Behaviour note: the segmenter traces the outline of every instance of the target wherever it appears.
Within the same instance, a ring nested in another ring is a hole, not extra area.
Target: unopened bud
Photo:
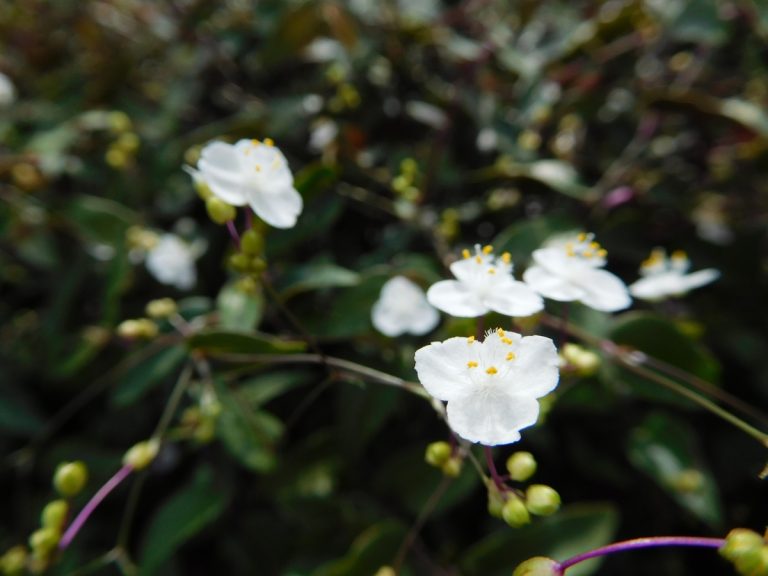
[[[131,466],[134,470],[139,471],[144,469],[150,465],[154,460],[159,452],[160,444],[159,440],[155,439],[149,440],[137,443],[126,452],[123,458],[123,464]]]
[[[126,320],[120,323],[117,328],[117,333],[120,337],[131,340],[140,339],[153,339],[158,333],[158,326],[150,319],[143,318],[137,319]]]
[[[537,463],[531,452],[521,451],[513,454],[506,460],[506,467],[512,480],[520,482],[527,481],[536,471],[537,467]]]
[[[58,531],[51,528],[40,528],[31,534],[29,538],[29,545],[34,555],[38,557],[46,557],[57,547],[60,537],[60,535]]]
[[[681,471],[673,477],[670,480],[671,487],[677,492],[685,494],[697,492],[703,488],[704,484],[704,476],[699,470],[693,469],[686,469]]]
[[[744,528],[737,528],[730,531],[725,539],[725,543],[719,550],[720,555],[733,562],[742,557],[762,548],[766,543],[765,539],[757,533],[751,530]]]
[[[502,518],[503,509],[505,501],[501,493],[494,483],[490,482],[488,485],[488,511],[491,516],[498,518]]]
[[[502,518],[509,526],[517,528],[530,523],[530,515],[524,503],[518,498],[512,495],[504,504],[502,511]]]
[[[562,573],[560,566],[555,560],[545,557],[534,557],[518,565],[514,571],[512,576],[560,576]]]
[[[236,214],[236,208],[226,203],[215,196],[212,196],[206,199],[206,209],[211,220],[218,224],[225,224],[235,218]]]
[[[452,477],[457,477],[461,474],[462,466],[463,462],[461,458],[457,457],[451,457],[442,465],[441,469],[443,473],[447,476]]]
[[[375,574],[375,576],[397,576],[396,572],[392,567],[388,566],[381,566],[383,567],[379,568]]]
[[[441,441],[428,444],[425,454],[425,461],[432,466],[440,468],[449,460],[452,454],[452,447],[446,442]]]
[[[58,499],[50,502],[44,507],[41,516],[41,525],[46,528],[50,528],[60,532],[64,525],[69,509],[69,505],[67,501],[62,499]]]
[[[241,249],[244,254],[253,256],[258,255],[261,253],[263,246],[263,236],[258,230],[250,229],[244,233],[241,239]]]
[[[177,311],[177,306],[175,301],[170,298],[155,299],[147,303],[145,310],[149,317],[155,319],[163,319],[174,315]]]
[[[128,115],[121,111],[114,111],[109,114],[108,119],[110,129],[115,133],[119,133],[127,131],[132,127],[132,123]]]
[[[131,155],[137,151],[140,145],[140,140],[137,134],[128,131],[120,136],[115,143],[115,146],[125,153]]]
[[[105,155],[105,162],[111,167],[117,170],[125,168],[128,164],[130,160],[130,156],[123,150],[112,145],[110,146]]]
[[[54,487],[59,494],[65,497],[70,498],[75,496],[81,492],[88,480],[88,471],[84,462],[79,461],[61,463],[57,468],[54,475],[53,482]]]
[[[24,571],[28,554],[26,549],[24,546],[18,545],[6,551],[0,559],[0,569],[4,575],[15,576],[22,574]]]
[[[535,484],[528,487],[526,491],[526,507],[530,513],[540,516],[547,516],[555,513],[559,508],[561,503],[561,499],[559,495],[554,489],[549,486],[540,484]]]

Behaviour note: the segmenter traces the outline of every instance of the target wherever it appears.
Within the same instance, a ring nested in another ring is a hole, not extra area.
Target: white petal
[[[294,226],[303,207],[303,201],[301,196],[294,188],[290,187],[272,191],[268,193],[252,192],[249,197],[249,203],[256,214],[268,224],[276,228],[290,228]]]
[[[478,263],[475,259],[479,256],[473,256],[469,258],[463,258],[452,263],[450,266],[451,273],[460,281],[470,284],[474,284],[479,280],[485,280],[488,268],[487,261],[487,257],[481,256],[482,262]]]
[[[565,248],[558,246],[559,247],[541,248],[533,251],[532,258],[536,264],[554,273],[561,273],[571,265],[572,258],[567,256]]]
[[[557,386],[559,379],[559,358],[553,341],[548,338],[534,335],[523,337],[515,348],[516,358],[510,362],[512,367],[510,374],[512,380],[509,392],[519,395],[530,395],[536,398],[546,395]]]
[[[685,291],[681,283],[678,275],[663,272],[646,276],[641,278],[629,286],[630,294],[637,298],[648,301],[660,301],[676,293],[680,293]]]
[[[481,346],[480,342],[471,342],[466,338],[454,337],[442,342],[434,342],[416,351],[415,356],[415,368],[420,382],[431,395],[441,400],[448,400],[464,396],[475,386],[470,379],[469,368],[467,364],[470,360],[475,360]]]
[[[536,423],[539,411],[538,402],[530,396],[513,396],[496,387],[488,386],[477,390],[465,396],[448,402],[447,408],[448,424],[460,436],[468,440],[486,445],[508,444],[520,440],[519,430]]]
[[[577,300],[583,297],[585,293],[583,288],[577,285],[541,266],[532,266],[526,270],[523,276],[524,281],[534,290],[543,296],[550,299],[564,302]]]
[[[714,281],[720,277],[720,271],[711,268],[698,271],[684,276],[684,281],[686,290],[689,290],[703,286]]]
[[[538,312],[543,309],[544,305],[542,298],[529,287],[525,284],[514,280],[510,277],[509,279],[499,282],[497,287],[494,287],[492,294],[483,299],[483,303],[489,308],[494,311],[508,316],[519,317],[529,316]]]
[[[376,302],[372,308],[372,322],[374,327],[383,334],[389,337],[395,337],[400,335],[406,331],[406,326],[402,320],[402,318],[388,307],[385,301],[381,299]]]
[[[611,273],[604,270],[592,269],[585,269],[579,279],[579,283],[585,290],[585,295],[580,298],[581,303],[600,311],[612,312],[624,309],[630,306],[631,300],[627,287],[621,279]]]
[[[213,194],[225,202],[234,206],[241,206],[246,204],[246,190],[243,185],[241,165],[238,159],[238,153],[233,146],[222,142],[212,142],[203,148],[198,165],[200,176],[207,183]]]
[[[480,300],[474,292],[468,289],[465,285],[460,282],[452,280],[444,280],[436,283],[429,288],[427,292],[427,299],[430,304],[442,311],[457,317],[478,317],[490,311]]]
[[[422,306],[414,310],[409,320],[407,327],[407,331],[414,335],[422,335],[428,333],[436,327],[440,319],[439,312],[425,301]]]

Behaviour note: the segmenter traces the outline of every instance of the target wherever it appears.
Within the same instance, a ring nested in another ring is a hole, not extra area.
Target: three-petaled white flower
[[[159,282],[174,286],[181,290],[187,290],[193,287],[196,281],[195,261],[200,252],[193,246],[174,234],[167,233],[162,235],[154,246],[148,250],[145,263],[148,270]]]
[[[575,238],[566,241],[560,240],[549,243],[544,247],[533,251],[534,265],[527,269],[523,276],[524,281],[534,290],[543,296],[558,301],[579,301],[588,306],[600,311],[611,312],[626,308],[632,303],[627,287],[620,278],[601,268],[605,265],[607,253],[594,239],[594,235],[582,233]]]
[[[643,300],[658,301],[671,297],[683,295],[689,291],[714,281],[720,276],[720,272],[713,268],[698,271],[690,274],[686,274],[690,266],[690,262],[684,251],[676,251],[672,253],[671,257],[667,257],[665,249],[656,248],[642,264],[639,272],[643,277],[631,285],[629,289],[632,295]]]
[[[541,336],[526,336],[498,329],[488,333],[482,343],[471,338],[454,337],[442,342],[434,342],[418,350],[415,355],[415,365],[419,380],[427,391],[436,398],[447,402],[448,424],[456,434],[468,440],[486,445],[508,444],[520,440],[520,430],[536,423],[540,411],[537,399],[552,391],[557,385],[559,378],[557,351],[552,340]]]
[[[432,330],[439,321],[439,313],[427,301],[423,290],[413,282],[402,276],[396,276],[387,281],[383,286],[379,298],[372,308],[372,322],[375,328],[386,336],[393,337],[406,333],[417,335],[422,335]]]
[[[430,287],[427,292],[427,300],[435,307],[453,316],[460,317],[478,317],[492,311],[509,316],[518,317],[530,316],[543,309],[543,302],[540,296],[528,287],[525,283],[515,280],[512,274],[513,267],[509,253],[505,253],[495,258],[491,245],[481,248],[477,244],[474,255],[468,250],[463,250],[463,258],[451,264],[450,269],[456,279],[439,281]]]
[[[293,176],[284,156],[269,138],[263,141],[242,139],[233,145],[218,141],[210,143],[202,149],[197,171],[191,170],[193,177],[199,178],[207,184],[213,194],[221,200],[233,206],[249,205],[257,215],[268,224],[277,228],[290,228],[294,226],[303,206],[302,197],[294,187]]]

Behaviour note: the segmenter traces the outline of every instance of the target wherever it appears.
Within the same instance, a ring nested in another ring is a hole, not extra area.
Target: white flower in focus
[[[294,226],[303,206],[302,197],[294,187],[292,174],[284,156],[269,138],[263,141],[242,139],[233,145],[218,141],[210,143],[202,149],[197,169],[199,178],[206,183],[214,195],[229,205],[236,206],[249,205],[257,215],[268,224],[277,228],[290,228]]]
[[[146,258],[146,266],[149,272],[160,282],[164,284],[172,285],[182,290],[187,290],[193,287],[196,281],[195,261],[198,255],[194,247],[174,234],[163,234],[152,248],[148,250]]]
[[[465,439],[486,445],[508,444],[520,439],[520,430],[536,423],[539,413],[538,399],[552,391],[557,385],[559,378],[557,349],[551,339],[539,336],[524,336],[498,329],[487,334],[483,342],[470,338],[453,337],[443,342],[435,342],[418,350],[415,355],[415,366],[420,382],[431,395],[440,400],[447,401],[447,419],[452,430]]]
[[[676,296],[680,296],[691,290],[712,282],[721,275],[717,269],[705,269],[686,275],[691,263],[684,252],[675,250],[669,258],[663,249],[657,248],[652,251],[648,259],[643,262],[640,269],[641,279],[630,285],[629,289],[632,295],[643,300],[657,301]]]
[[[446,280],[435,283],[427,290],[427,300],[435,307],[453,316],[460,317],[478,317],[492,311],[509,316],[518,317],[529,316],[543,309],[543,302],[540,296],[523,283],[515,280],[512,274],[513,268],[509,252],[495,258],[491,245],[481,249],[477,244],[474,255],[468,250],[463,250],[463,259],[451,264],[450,269],[457,280]]]
[[[421,335],[428,333],[439,323],[439,313],[427,301],[423,290],[417,285],[403,276],[396,276],[387,281],[382,288],[379,298],[372,308],[372,322],[375,328],[386,336],[393,337],[406,333]]]
[[[573,240],[553,242],[533,252],[534,265],[527,269],[523,276],[524,281],[534,290],[543,296],[558,301],[578,301],[599,311],[612,312],[627,308],[631,303],[631,298],[623,281],[612,273],[602,269],[606,262],[607,252],[595,241],[592,234],[581,233]]]
[[[16,98],[16,90],[14,85],[8,76],[0,72],[0,107],[7,106],[13,103]]]

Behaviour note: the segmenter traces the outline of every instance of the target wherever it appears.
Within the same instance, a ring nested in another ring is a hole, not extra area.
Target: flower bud
[[[128,115],[121,111],[115,111],[110,113],[108,117],[109,127],[112,132],[117,133],[125,132],[132,127],[132,122]]]
[[[545,557],[534,557],[518,565],[514,571],[512,576],[560,576],[562,573],[558,563],[553,559]]]
[[[118,335],[123,338],[130,340],[143,339],[153,339],[158,333],[158,327],[152,320],[145,318],[139,319],[132,319],[121,322],[116,329]]]
[[[442,472],[447,476],[452,477],[458,477],[461,473],[463,462],[461,458],[457,457],[450,457],[441,467]]]
[[[41,514],[41,523],[43,527],[53,529],[59,532],[62,530],[69,510],[69,505],[67,501],[62,499],[58,499],[48,503],[44,508]]]
[[[559,509],[561,502],[560,496],[554,489],[549,486],[540,484],[535,484],[528,487],[526,491],[526,508],[533,514],[540,516],[547,516],[553,514]]]
[[[51,528],[40,528],[31,534],[29,538],[29,545],[34,555],[38,557],[46,557],[57,547],[60,537],[60,535],[58,531]]]
[[[211,220],[218,224],[225,224],[235,218],[236,214],[236,208],[226,203],[215,196],[212,196],[206,199],[206,209]]]
[[[452,447],[446,442],[441,441],[428,444],[425,454],[425,460],[429,465],[440,468],[449,460],[452,454]]]
[[[764,576],[768,575],[768,546],[763,546],[753,549],[737,558],[733,561],[737,571],[744,576]]]
[[[170,298],[155,299],[147,303],[145,310],[149,317],[155,319],[163,319],[174,315],[177,311],[177,306],[175,301]]]
[[[132,155],[137,151],[140,145],[140,140],[137,134],[132,132],[128,132],[121,135],[117,140],[114,145],[124,152],[124,153]]]
[[[502,518],[510,527],[518,528],[530,523],[530,516],[525,504],[516,496],[511,496],[504,504],[502,510]]]
[[[24,546],[18,545],[6,551],[0,559],[0,570],[4,574],[10,576],[16,576],[22,574],[24,571],[27,558],[27,551]]]
[[[533,456],[530,452],[520,451],[511,455],[506,462],[506,467],[512,480],[520,482],[528,480],[535,472],[537,468],[537,463]]]
[[[125,453],[123,460],[123,465],[129,465],[136,471],[142,470],[149,466],[158,454],[160,446],[159,440],[155,439],[151,439],[136,444]]]
[[[105,162],[111,167],[117,170],[123,169],[129,164],[130,158],[128,154],[123,150],[112,145],[110,146],[105,155]]]
[[[569,366],[572,367],[579,376],[590,376],[595,374],[599,368],[601,361],[599,355],[576,344],[572,343],[566,343],[561,350],[562,357]]]
[[[693,469],[684,469],[670,479],[670,486],[676,491],[683,494],[695,493],[702,489],[704,485],[704,476],[699,470]]]
[[[379,568],[375,574],[375,576],[397,576],[396,572],[392,567],[388,566],[381,566],[383,567]]]
[[[496,518],[502,518],[502,514],[505,501],[497,486],[492,482],[488,482],[488,511],[490,515]]]
[[[53,482],[54,487],[59,494],[65,497],[70,498],[75,496],[81,492],[88,480],[88,471],[84,462],[79,461],[61,463],[57,468],[54,475]]]
[[[757,533],[751,530],[743,528],[737,528],[730,531],[725,539],[725,543],[719,550],[720,555],[732,562],[736,562],[740,558],[762,548],[766,543],[765,539]]]
[[[241,239],[241,249],[244,254],[253,256],[258,255],[261,253],[263,246],[263,236],[258,230],[250,229],[244,233]]]

